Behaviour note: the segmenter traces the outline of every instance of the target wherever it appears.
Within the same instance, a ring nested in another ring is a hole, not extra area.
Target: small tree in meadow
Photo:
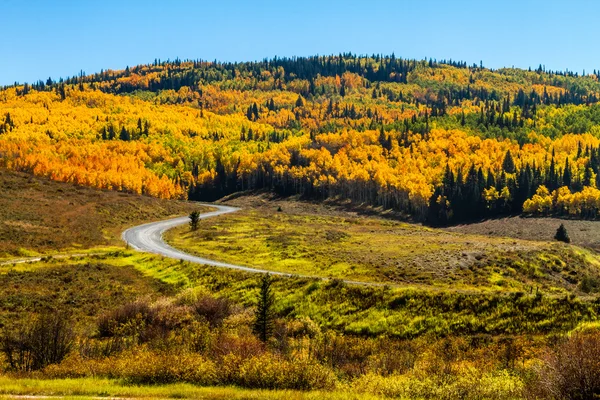
[[[272,333],[273,332],[274,318],[273,308],[274,302],[274,296],[272,290],[272,280],[270,274],[265,274],[261,279],[261,283],[259,297],[256,312],[255,314],[254,331],[261,341],[266,342]]]
[[[571,241],[566,228],[562,223],[557,230],[555,237],[556,240],[561,241],[566,243],[570,243],[570,241]]]
[[[192,231],[196,231],[198,229],[198,225],[200,218],[200,213],[197,211],[192,211],[189,216],[190,220],[189,225],[190,223],[190,228]]]

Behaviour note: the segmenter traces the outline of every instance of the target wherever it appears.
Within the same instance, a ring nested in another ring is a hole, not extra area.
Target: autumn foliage
[[[524,211],[533,214],[561,213],[588,218],[597,218],[597,178],[600,167],[600,106],[596,105],[600,88],[596,74],[581,76],[571,73],[506,69],[494,71],[465,63],[405,60],[390,56],[359,57],[348,54],[337,56],[270,60],[258,63],[231,64],[200,61],[157,62],[126,69],[8,88],[0,91],[0,166],[78,184],[166,198],[214,199],[234,191],[265,188],[285,194],[300,194],[315,198],[336,197],[403,211],[438,224]]]

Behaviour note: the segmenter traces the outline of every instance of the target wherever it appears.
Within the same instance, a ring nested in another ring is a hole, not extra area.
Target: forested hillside
[[[267,188],[282,194],[301,194],[311,198],[335,197],[396,209],[433,224],[446,224],[493,216],[522,213],[567,215],[585,218],[600,217],[600,114],[598,73],[586,74],[537,70],[503,69],[495,70],[453,61],[407,60],[391,56],[362,56],[348,55],[268,60],[248,63],[225,63],[202,61],[159,61],[118,71],[103,71],[95,74],[7,87],[0,91],[0,166],[84,185],[163,197],[211,200],[239,190]]]

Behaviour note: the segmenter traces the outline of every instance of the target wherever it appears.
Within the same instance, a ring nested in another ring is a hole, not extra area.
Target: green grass
[[[322,281],[315,279],[289,278],[275,278],[276,307],[280,316],[294,319],[309,318],[323,329],[332,329],[349,334],[372,336],[386,335],[404,338],[410,338],[425,335],[443,336],[457,334],[539,334],[568,331],[581,322],[589,322],[598,320],[598,305],[596,300],[571,297],[565,294],[551,295],[533,289],[529,292],[509,291],[504,288],[496,290],[462,290],[416,287],[368,287],[344,284],[337,281]],[[257,298],[260,275],[178,261],[146,254],[124,251],[123,256],[102,260],[106,264],[118,266],[132,266],[147,276],[161,281],[180,290],[205,291],[215,295],[227,297],[244,306],[253,307]]]
[[[293,278],[275,278],[276,311],[281,317],[295,319],[309,318],[323,329],[333,329],[339,332],[364,336],[387,336],[410,338],[426,335],[443,336],[458,334],[540,334],[568,331],[583,322],[598,321],[598,304],[597,300],[557,295],[502,290],[470,291],[413,287],[368,287],[348,285],[335,281]],[[118,305],[146,296],[157,298],[188,290],[226,297],[246,307],[254,307],[257,298],[260,275],[194,264],[131,251],[117,253],[4,267],[0,267],[0,283],[5,289],[0,292],[0,322],[16,321],[50,308],[65,309],[77,316],[80,325],[92,326],[99,314]]]
[[[231,387],[201,387],[188,384],[169,384],[157,386],[146,386],[126,385],[115,380],[90,378],[68,379],[17,379],[4,376],[0,376],[0,395],[9,396],[57,396],[69,398],[96,398],[100,397],[115,398],[157,398],[226,399],[261,399],[274,400],[329,399],[333,400],[344,399],[378,399],[382,397],[362,393],[338,392],[329,393],[316,391],[310,392],[305,392],[286,390],[254,390]]]
[[[87,256],[64,259],[45,259],[41,262],[0,266],[0,308],[0,327],[5,325],[30,318],[31,314],[51,310],[66,309],[75,316],[80,326],[92,322],[103,312],[124,303],[145,296],[155,297],[175,293],[171,285],[145,276],[130,265],[106,264],[105,259],[118,260],[122,253],[116,252],[93,256]]]
[[[264,269],[302,275],[415,287],[423,286],[464,290],[486,290],[529,291],[536,288],[552,293],[566,293],[576,290],[582,278],[588,275],[599,276],[598,257],[587,250],[562,244],[454,233],[448,231],[382,219],[317,215],[297,215],[278,212],[263,207],[257,210],[247,210],[214,219],[202,220],[197,231],[191,233],[186,225],[166,232],[165,238],[173,246],[194,254],[231,263]]]

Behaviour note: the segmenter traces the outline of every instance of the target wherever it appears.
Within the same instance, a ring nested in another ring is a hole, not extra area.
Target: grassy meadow
[[[71,243],[82,240],[84,229],[63,240],[64,250],[79,252],[67,258],[46,256],[36,263],[0,263],[0,396],[30,396],[241,399],[371,399],[388,398],[415,399],[486,399],[567,398],[574,393],[595,393],[596,387],[571,386],[571,375],[592,383],[599,346],[598,258],[593,250],[579,246],[434,229],[331,207],[294,201],[268,201],[256,196],[230,201],[244,210],[200,222],[197,232],[186,226],[169,231],[166,236],[173,246],[220,260],[315,277],[271,277],[272,302],[269,339],[261,341],[255,323],[263,279],[260,274],[217,268],[135,252],[118,243],[117,229],[189,210],[187,203],[173,203],[173,208],[145,197],[118,194],[126,210],[106,221],[96,215],[89,232],[105,232],[77,250]],[[61,204],[64,191],[79,191],[71,185],[52,183],[53,190],[27,189],[48,204]],[[101,210],[113,201],[108,192],[90,190],[81,200],[87,210]],[[34,234],[28,251],[45,254],[45,244]],[[5,210],[18,210],[18,194],[4,197]],[[59,217],[44,212],[38,224],[61,223]],[[149,200],[148,210],[126,218],[127,206],[144,210]],[[343,280],[369,281],[377,285],[351,285]],[[9,179],[26,179],[22,174]]]
[[[595,331],[598,306],[597,301],[578,297],[481,292],[466,293],[459,291],[360,286],[298,278],[274,280],[276,322],[272,338],[265,344],[252,335],[253,314],[261,280],[257,274],[217,269],[128,251],[108,254],[1,267],[3,287],[24,288],[0,294],[0,313],[4,335],[41,317],[47,308],[67,313],[77,339],[65,359],[35,372],[5,367],[5,375],[0,380],[0,393],[24,395],[213,398],[455,398],[464,394],[473,398],[523,398],[530,391],[538,390],[534,373],[563,332]],[[43,279],[47,288],[34,293]]]
[[[465,291],[498,291],[530,293],[540,291],[556,294],[578,293],[584,295],[593,291],[586,282],[598,282],[600,260],[592,250],[556,243],[447,231],[387,219],[329,212],[318,208],[308,214],[283,202],[243,209],[237,213],[200,221],[198,231],[191,231],[185,225],[166,232],[165,238],[173,246],[194,254],[235,264],[300,275],[384,284],[406,288],[448,288]]]

